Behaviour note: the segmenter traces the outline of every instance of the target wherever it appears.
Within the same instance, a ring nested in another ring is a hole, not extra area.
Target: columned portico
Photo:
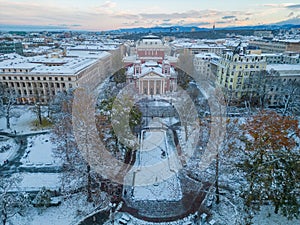
[[[142,64],[140,60],[137,60],[133,66],[127,69],[127,82],[130,83],[135,82],[136,84],[137,91],[139,94],[152,95],[163,95],[167,92],[172,92],[176,91],[177,74],[167,61],[165,61],[161,64],[154,62],[149,62]]]

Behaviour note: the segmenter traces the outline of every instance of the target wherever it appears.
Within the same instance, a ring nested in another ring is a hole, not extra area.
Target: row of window
[[[72,81],[72,78],[70,77],[35,77],[31,76],[33,77],[24,76],[26,77],[22,76],[2,76],[2,80],[42,80],[46,81],[48,80],[53,81],[51,80],[56,81]]]
[[[29,69],[1,69],[1,72],[25,72],[25,73],[29,72]]]
[[[53,95],[54,97],[55,93],[55,90],[53,90],[49,91],[49,90],[45,92],[43,90],[39,91],[28,90],[28,93],[27,90],[23,90],[23,94],[22,95],[22,90],[18,89],[17,91],[16,89],[17,94],[20,96],[34,95],[42,97],[45,95]]]
[[[19,82],[11,83],[5,82],[5,85],[8,86],[13,87],[17,87],[17,88],[21,87],[25,88],[27,86],[29,88],[33,87],[34,88],[38,87],[43,88],[41,87],[49,88],[47,87],[56,88],[65,88],[66,86],[66,84],[64,83],[39,83],[27,83]],[[73,86],[70,82],[68,85],[68,88],[72,88]]]

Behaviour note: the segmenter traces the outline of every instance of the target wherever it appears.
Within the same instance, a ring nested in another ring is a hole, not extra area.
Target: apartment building
[[[232,94],[231,98],[238,99],[243,97],[247,92],[251,91],[255,91],[255,83],[253,79],[254,76],[266,70],[267,63],[265,57],[261,55],[251,54],[252,55],[235,54],[231,52],[228,52],[220,59],[217,72],[217,84]]]
[[[296,110],[300,113],[300,64],[271,64],[266,66],[266,70],[271,74],[277,74],[275,78],[271,76],[269,78],[268,84],[266,92],[268,94],[267,99],[268,97],[268,105],[272,107],[283,107],[286,102],[289,101],[294,104]]]
[[[267,64],[299,64],[300,62],[300,54],[298,53],[290,52],[287,52],[283,53],[269,53],[261,54],[266,57]]]
[[[212,66],[216,64],[214,63],[219,61],[221,57],[213,53],[199,53],[194,56],[194,66],[196,74],[199,78],[210,79],[210,80],[215,78],[212,74],[213,72]],[[212,78],[211,78],[212,76],[214,77]]]

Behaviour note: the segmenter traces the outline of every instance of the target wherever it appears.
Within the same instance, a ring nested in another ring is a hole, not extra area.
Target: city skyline
[[[246,1],[229,1],[223,2],[219,1],[209,2],[205,2],[193,0],[176,2],[168,0],[163,1],[153,0],[148,2],[135,0],[128,1],[122,0],[88,0],[84,2],[79,0],[50,0],[41,1],[33,0],[17,0],[13,1],[5,0],[0,0],[1,9],[0,18],[0,29],[2,25],[41,26],[45,26],[76,30],[111,30],[123,28],[163,26],[193,26],[211,28],[214,24],[216,27],[239,26],[270,24],[292,19],[300,19],[300,5],[295,2],[285,1],[268,0],[263,2],[258,0]]]

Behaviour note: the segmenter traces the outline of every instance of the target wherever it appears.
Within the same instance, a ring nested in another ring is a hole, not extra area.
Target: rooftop
[[[54,58],[50,58],[46,56],[42,56],[26,57],[19,56],[5,60],[0,63],[0,73],[19,73],[13,69],[28,69],[30,74],[51,74],[60,75],[75,74],[96,62],[101,58],[110,54],[106,52],[101,52],[101,53],[89,55],[75,54],[71,55],[68,57]],[[8,72],[7,69],[13,70]]]

